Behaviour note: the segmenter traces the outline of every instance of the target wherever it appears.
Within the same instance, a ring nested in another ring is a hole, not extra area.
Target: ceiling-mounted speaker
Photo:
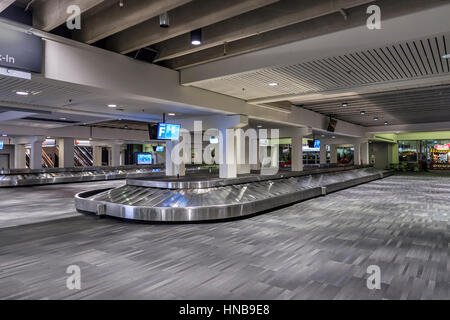
[[[168,28],[170,25],[169,16],[167,12],[165,12],[159,15],[160,27],[163,28]]]

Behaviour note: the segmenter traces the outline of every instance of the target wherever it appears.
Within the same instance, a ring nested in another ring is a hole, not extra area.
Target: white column
[[[62,138],[58,140],[59,154],[59,168],[70,168],[75,166],[74,161],[74,139],[72,138]]]
[[[303,136],[301,135],[293,135],[292,138],[292,149],[291,153],[292,167],[292,171],[296,172],[303,171]]]
[[[259,140],[257,138],[255,142],[255,140],[253,140],[254,145],[255,143],[257,147],[256,150],[257,154],[256,155],[256,163],[254,163],[250,165],[250,169],[253,170],[257,171],[261,169],[261,165],[260,156],[261,153],[260,148],[261,148],[259,144]]]
[[[236,133],[236,148],[237,170],[237,174],[249,174],[251,169],[250,166],[250,157],[249,155],[251,146],[250,142],[250,138],[248,144],[246,144],[246,138],[243,130],[237,130]]]
[[[184,159],[183,161],[184,153],[183,142],[180,142],[177,140],[166,141],[166,152],[165,156],[166,170],[166,176],[185,176],[186,171],[185,166]],[[179,150],[180,152],[176,151]],[[177,148],[178,145],[178,150]]]
[[[120,166],[121,150],[121,144],[113,144],[111,147],[111,166],[116,167]]]
[[[102,165],[102,146],[94,145],[92,145],[93,151],[93,166],[96,167],[101,167]]]
[[[26,154],[25,145],[23,144],[15,144],[15,155],[14,153],[15,160],[15,164],[14,168],[17,169],[22,169],[26,168]]]
[[[363,165],[367,165],[370,164],[369,153],[369,144],[368,142],[364,142],[360,144],[360,150],[361,158]]]
[[[338,160],[337,162],[337,145],[331,145],[330,148],[330,163],[333,164],[337,164]]]
[[[360,149],[361,144],[358,142],[357,141],[354,145],[354,165],[360,165],[361,163],[361,154]]]
[[[219,158],[221,162],[219,166],[219,178],[233,178],[237,177],[236,155],[235,152],[235,140],[234,129],[221,129],[220,132],[222,136],[222,142],[219,146]]]
[[[326,143],[323,141],[321,141],[320,146],[320,163],[321,165],[325,165],[327,164],[326,153]]]
[[[34,140],[31,144],[31,154],[30,165],[30,169],[42,169],[42,140]]]

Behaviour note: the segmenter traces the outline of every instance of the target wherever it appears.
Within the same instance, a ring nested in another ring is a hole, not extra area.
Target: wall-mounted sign
[[[435,149],[441,151],[449,151],[450,149],[450,144],[445,144],[447,145],[435,145]]]
[[[87,147],[91,146],[91,141],[87,140],[76,140],[75,142],[75,146],[76,146],[83,147],[81,146]]]
[[[0,28],[0,66],[7,68],[40,73],[42,70],[42,55],[43,47],[41,38],[33,35],[18,31],[5,28]]]
[[[47,139],[43,141],[42,146],[43,147],[55,147],[56,145],[56,139]]]

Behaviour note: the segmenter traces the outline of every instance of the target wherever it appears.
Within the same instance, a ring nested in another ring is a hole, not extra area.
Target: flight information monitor
[[[159,123],[158,126],[158,130],[157,139],[164,140],[177,140],[179,139],[180,129],[180,125],[175,124],[163,123]]]
[[[4,146],[4,142],[2,141],[0,141],[0,150],[3,150]]]
[[[156,147],[156,151],[159,152],[163,152],[164,150],[164,146],[162,145],[160,145]]]
[[[136,164],[139,165],[151,165],[152,163],[152,154],[150,153],[136,153]]]

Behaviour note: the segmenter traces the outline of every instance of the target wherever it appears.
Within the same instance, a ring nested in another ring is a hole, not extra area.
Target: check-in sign
[[[39,73],[42,71],[42,41],[39,37],[26,33],[5,28],[0,28],[0,67]]]

